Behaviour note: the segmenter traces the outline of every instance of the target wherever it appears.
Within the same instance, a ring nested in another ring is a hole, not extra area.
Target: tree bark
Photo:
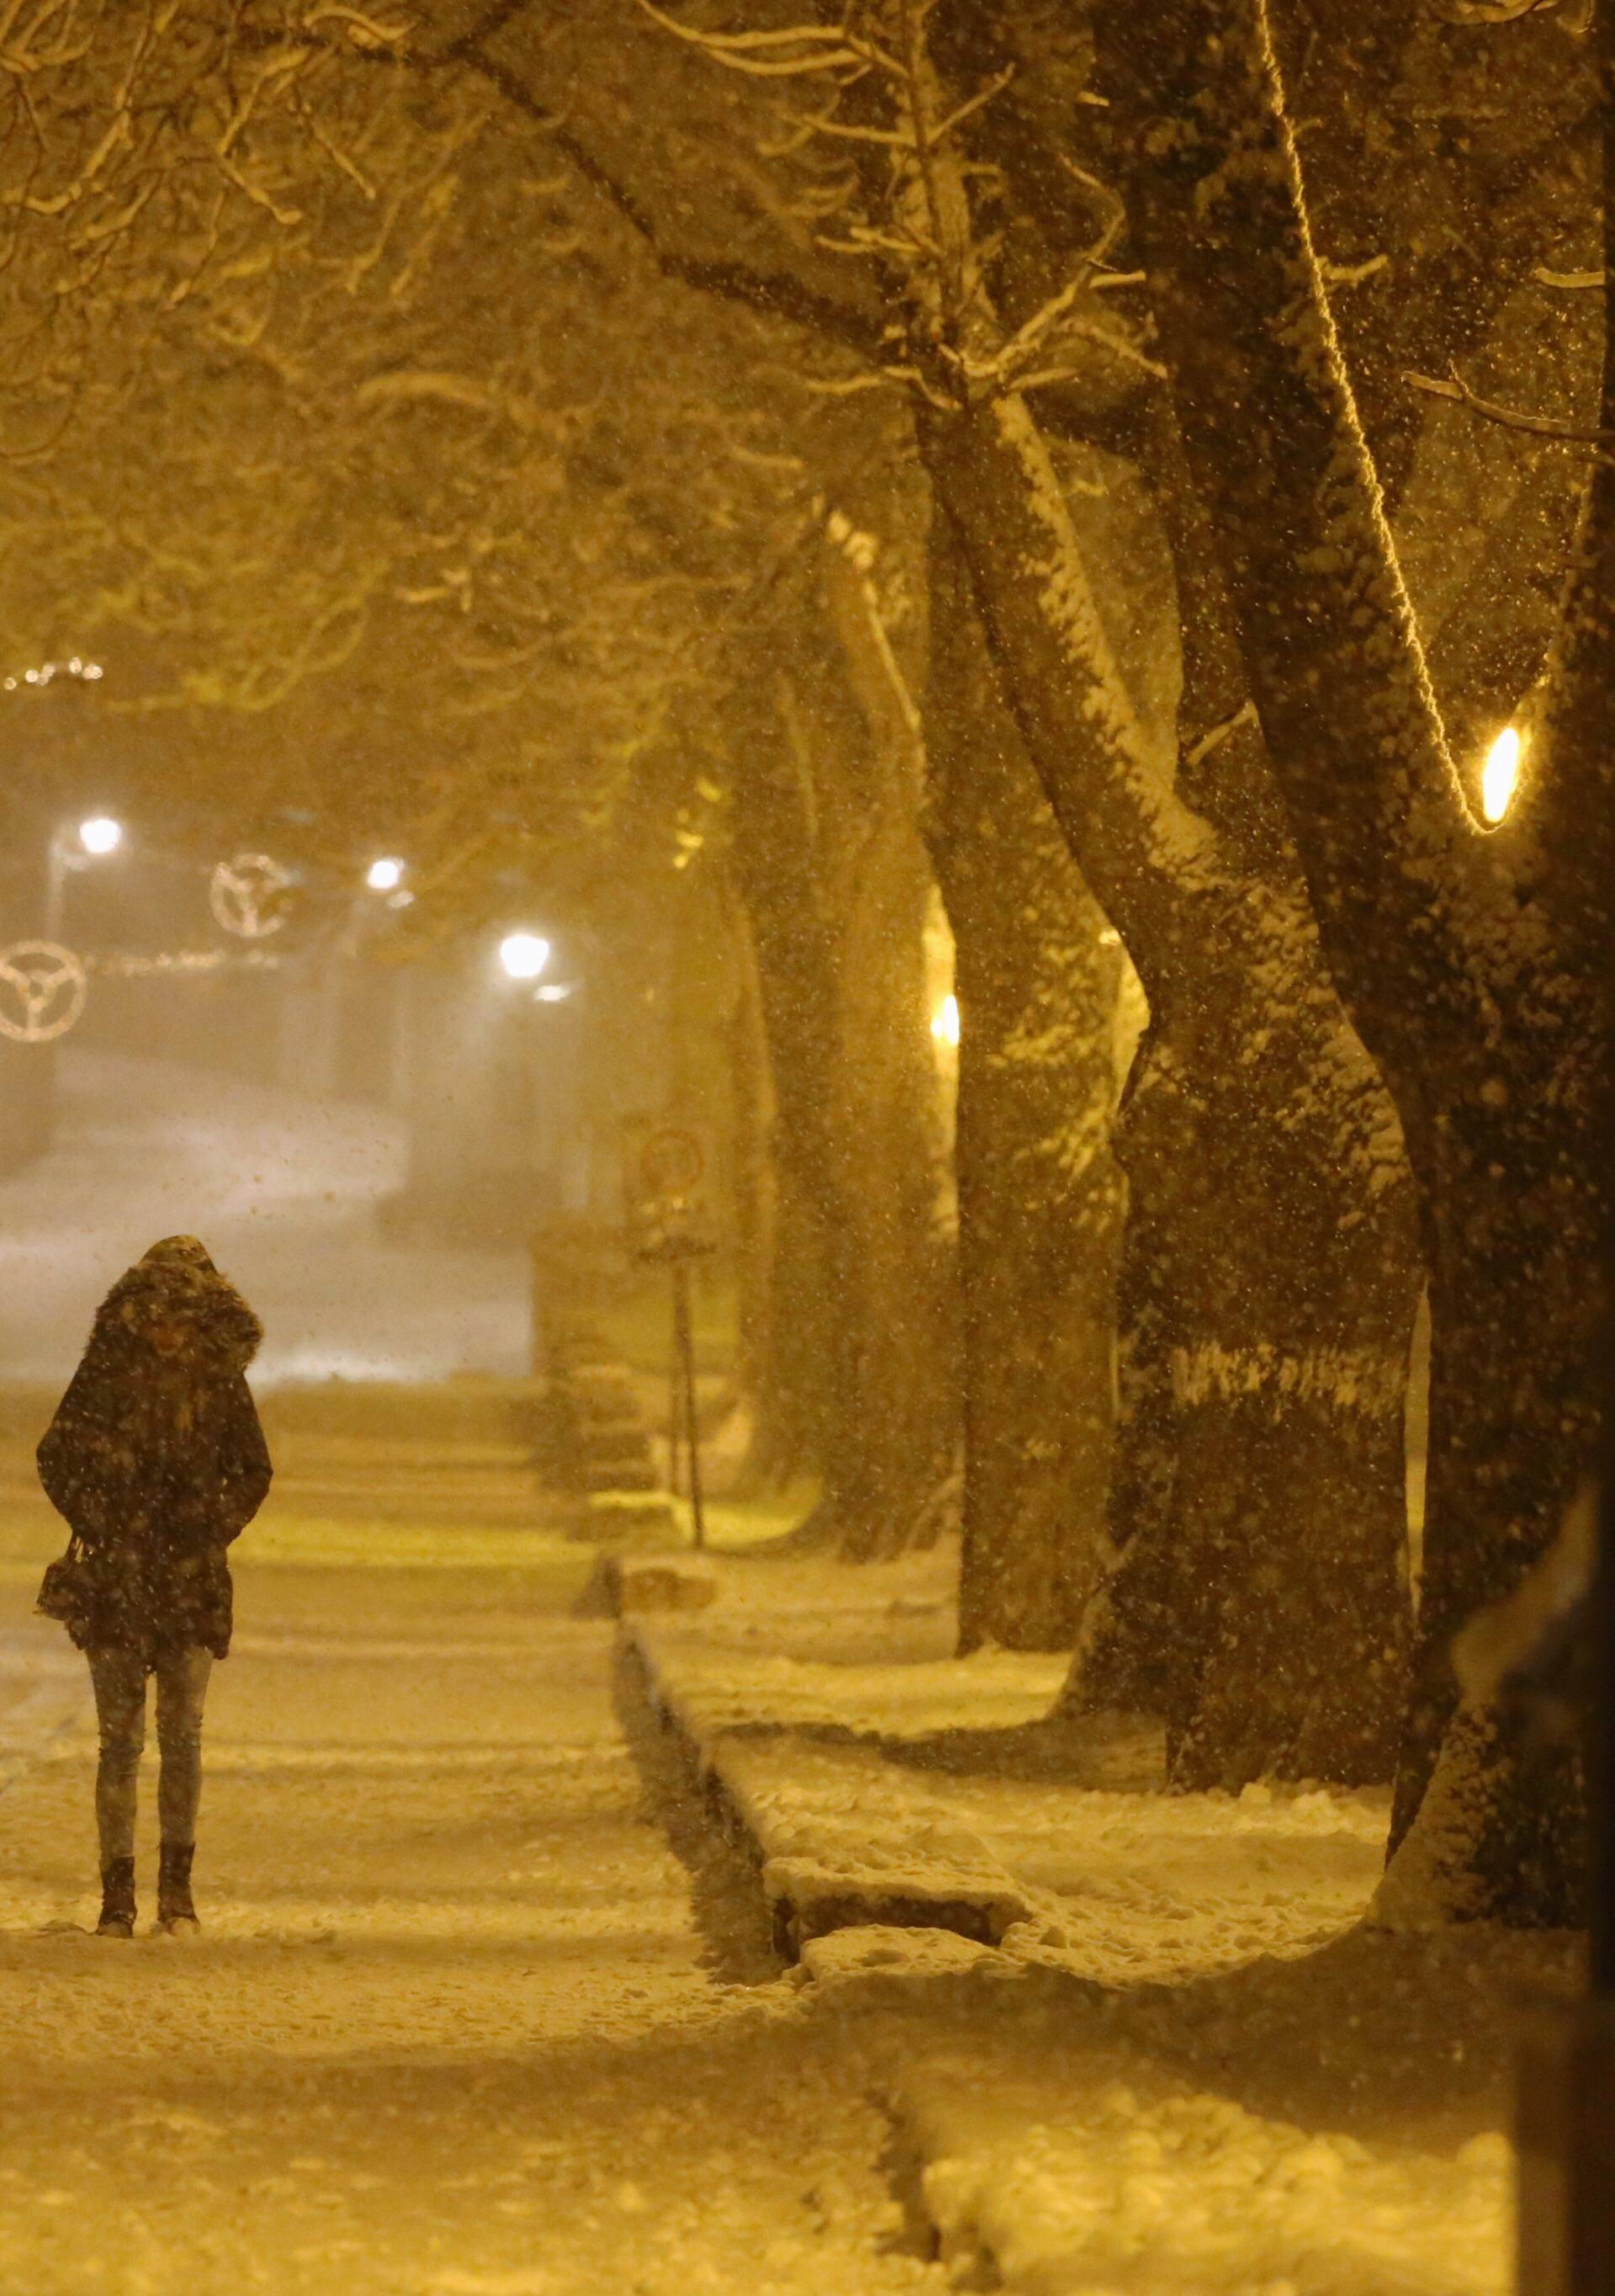
[[[931,538],[930,671],[925,699],[929,841],[955,939],[960,1031],[955,1144],[964,1359],[964,1466],[959,1646],[1070,1650],[1106,1566],[1105,1512],[1111,1451],[1117,1262],[1125,1193],[1108,1141],[1117,1098],[1117,1012],[1122,960],[1118,939],[1082,882],[996,685],[951,527],[936,521]]]
[[[815,1278],[793,1335],[775,1328],[775,1354],[812,1409],[824,1494],[804,1535],[857,1561],[896,1554],[944,1528],[956,1440],[951,1254],[939,1214],[942,1140],[939,1085],[931,1054],[922,933],[930,882],[917,825],[917,799],[869,748],[832,655],[799,632],[737,704],[732,819],[734,873],[750,922],[775,1114],[772,1142],[783,1218],[797,1218]],[[816,585],[802,603],[803,614],[824,610]]]
[[[1250,680],[1336,980],[1396,1098],[1421,1190],[1432,1316],[1431,1448],[1419,1635],[1395,1826],[1400,1839],[1423,1800],[1456,1700],[1449,1643],[1473,1610],[1508,1593],[1553,1534],[1587,1456],[1595,1414],[1589,1372],[1603,1204],[1592,1117],[1609,1060],[1602,977],[1611,880],[1611,568],[1615,478],[1599,457],[1561,655],[1533,750],[1530,783],[1504,836],[1482,835],[1453,768],[1329,316],[1261,0],[1166,0],[1145,14],[1117,1],[1102,18],[1105,91],[1132,151],[1130,204],[1193,479],[1216,531]],[[1524,1756],[1484,1723],[1464,1721],[1450,1752],[1465,1772],[1466,1834],[1448,1831],[1439,1868],[1453,1909],[1519,1921],[1570,1919],[1580,1899],[1580,1840],[1564,1775],[1526,1776]],[[1603,422],[1615,406],[1606,370]]]
[[[1026,408],[1010,395],[920,416],[923,456],[959,538],[1007,693],[1062,828],[1138,966],[1152,1013],[1117,1144],[1132,1188],[1124,1273],[1124,1461],[1113,1519],[1119,1564],[1079,1652],[1078,1700],[1164,1705],[1177,1783],[1236,1784],[1271,1772],[1361,1781],[1390,1774],[1404,1647],[1402,1402],[1414,1289],[1407,1182],[1394,1116],[1331,990],[1299,886],[1243,867],[1230,840],[1173,791],[1168,767],[1150,756],[1108,653],[1057,479]]]

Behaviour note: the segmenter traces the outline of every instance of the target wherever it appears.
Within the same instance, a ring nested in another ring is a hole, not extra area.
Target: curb
[[[822,1939],[857,1929],[946,1933],[996,1954],[1012,1930],[1042,1924],[1048,1912],[975,1837],[955,1833],[944,1855],[916,1839],[881,1844],[883,1859],[839,1854],[832,1828],[820,1841],[804,1840],[800,1822],[782,1821],[770,1811],[765,1777],[769,1743],[778,1744],[787,1732],[725,1735],[705,1742],[633,1620],[622,1620],[619,1642],[626,1672],[665,1732],[673,1737],[691,1786],[726,1840],[742,1850],[764,1892],[775,1949],[787,1963],[814,1962],[807,1949]]]

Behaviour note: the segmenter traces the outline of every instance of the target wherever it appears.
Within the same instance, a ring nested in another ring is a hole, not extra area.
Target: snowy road
[[[61,1120],[57,1143],[35,1166],[0,1181],[0,1378],[67,1381],[97,1302],[113,1279],[157,1236],[176,1231],[200,1234],[256,1307],[267,1327],[258,1383],[332,1376],[433,1381],[463,1371],[523,1372],[529,1357],[529,1275],[521,1255],[430,1249],[386,1242],[375,1229],[376,1207],[404,1178],[406,1145],[398,1119],[359,1103],[316,1100],[170,1063],[71,1053],[61,1060]]]
[[[909,2252],[880,2159],[887,2134],[847,2030],[782,1984],[744,1984],[745,1927],[670,1852],[613,1710],[609,1628],[568,1617],[577,1550],[522,1569],[250,1566],[240,1571],[238,1649],[215,1678],[197,1894],[208,1927],[200,1943],[93,1939],[92,1732],[53,1630],[27,1618],[44,1520],[10,1524],[0,1564],[0,2289],[37,2296],[701,2296],[701,2292],[858,2296],[944,2286],[942,2272]]]

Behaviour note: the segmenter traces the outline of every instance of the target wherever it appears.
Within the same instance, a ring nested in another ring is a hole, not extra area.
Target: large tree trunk
[[[812,1415],[824,1491],[808,1535],[854,1560],[898,1553],[943,1528],[955,1439],[952,1270],[939,1202],[943,1148],[939,1090],[930,1033],[922,932],[930,885],[917,824],[917,796],[869,753],[857,711],[822,652],[812,660],[814,709],[806,709],[796,665],[753,683],[737,720],[733,806],[734,878],[750,922],[775,1111],[772,1145],[782,1220],[794,1220],[814,1279],[793,1333],[775,1324],[771,1351]]]
[[[787,1184],[788,1173],[773,1153],[775,1116],[757,959],[745,906],[730,887],[735,984],[726,1029],[732,1104],[733,1194],[735,1210],[737,1300],[737,1379],[749,1429],[746,1454],[736,1476],[735,1496],[783,1488],[799,1476],[816,1470],[822,1447],[823,1398],[807,1338],[816,1331],[812,1305],[819,1271],[809,1242],[810,1221]]]
[[[955,1148],[964,1355],[964,1472],[959,1645],[1070,1650],[1106,1566],[1105,1509],[1111,1448],[1116,1276],[1124,1191],[1108,1140],[1117,1097],[1118,1004],[1123,967],[1118,937],[1082,882],[998,689],[950,525],[936,521],[931,539],[930,665],[924,711],[930,789],[927,816],[930,847],[955,939],[960,1031]]]
[[[1337,348],[1312,248],[1262,0],[1166,0],[1145,14],[1118,0],[1103,18],[1106,91],[1134,155],[1131,202],[1191,468],[1217,535],[1248,672],[1336,979],[1396,1097],[1422,1190],[1431,1277],[1431,1425],[1419,1640],[1398,1801],[1398,1836],[1421,1805],[1456,1701],[1450,1638],[1477,1606],[1506,1595],[1552,1535],[1586,1459],[1594,1417],[1589,1373],[1603,1209],[1591,1114],[1608,1056],[1601,980],[1611,883],[1611,568],[1615,479],[1601,456],[1564,649],[1513,833],[1483,837],[1448,757]],[[1466,1825],[1452,1828],[1453,1793],[1440,1796],[1444,1845],[1426,1873],[1454,1912],[1562,1922],[1578,1906],[1580,1844],[1564,1775],[1526,1776],[1518,1752],[1476,1717],[1453,1740]]]
[[[1405,1619],[1402,1404],[1414,1285],[1408,1188],[1394,1116],[1330,988],[1299,886],[1253,873],[1209,819],[1190,810],[1144,742],[1106,649],[1059,483],[1024,406],[1010,397],[921,416],[923,455],[963,548],[1007,693],[1062,827],[1139,967],[1153,1016],[1118,1144],[1132,1188],[1123,1289],[1128,1316],[1123,1437],[1140,1447],[1119,1478],[1118,1570],[1087,1630],[1077,1696],[1165,1705],[1179,1783],[1234,1784],[1269,1772],[1358,1780],[1388,1775],[1401,1693]]]
[[[858,1294],[857,1393],[865,1431],[859,1446],[862,1487],[843,1496],[838,1529],[840,1552],[855,1562],[889,1557],[934,1540],[957,1516],[958,1382],[955,1261],[947,1198],[942,1082],[933,1038],[925,937],[934,884],[918,825],[919,788],[897,760],[874,751],[874,795],[861,811],[849,879],[841,1016],[842,1078]]]
[[[733,791],[732,871],[749,930],[767,1066],[767,1129],[763,1146],[771,1168],[772,1218],[769,1256],[766,1385],[770,1404],[760,1469],[782,1478],[808,1468],[822,1472],[830,1491],[850,1464],[846,1439],[857,1418],[856,1384],[840,1308],[845,1283],[840,1255],[850,1213],[840,1187],[846,1160],[838,1124],[840,966],[837,941],[824,915],[799,787],[783,759],[778,729],[754,718]]]

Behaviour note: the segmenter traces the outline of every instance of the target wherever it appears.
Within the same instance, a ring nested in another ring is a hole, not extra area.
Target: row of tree
[[[1410,13],[1398,0],[1096,0],[1091,10],[923,0],[747,11],[739,22],[628,0],[568,11],[498,0],[447,25],[286,3],[193,28],[187,107],[96,29],[60,88],[69,197],[15,201],[17,326],[44,346],[17,394],[30,422],[71,378],[60,447],[0,481],[14,544],[1,585],[18,645],[138,633],[150,774],[181,802],[210,716],[250,713],[256,802],[329,842],[383,828],[422,857],[427,915],[460,916],[520,868],[609,918],[631,884],[673,882],[737,943],[734,1076],[753,1241],[747,1355],[764,1469],[824,1466],[816,1533],[862,1558],[963,1522],[963,1639],[1075,1650],[1065,1708],[1161,1713],[1177,1784],[1396,1777],[1397,1884],[1460,1914],[1570,1919],[1581,1872],[1574,1767],[1458,1702],[1451,1638],[1551,1541],[1589,1457],[1610,859],[1611,381],[1599,381],[1608,34],[1548,10]],[[939,1108],[926,937],[939,897],[952,934],[962,1025],[952,1143]],[[1421,1550],[1410,1570],[1404,1423],[1420,1294],[1430,1300],[1429,1447]],[[1511,717],[1527,737],[1523,784],[1500,827],[1483,817],[1479,760]],[[113,209],[86,209],[85,119],[144,159]],[[68,259],[104,228],[121,284],[107,297]],[[49,181],[53,73],[34,100]]]

